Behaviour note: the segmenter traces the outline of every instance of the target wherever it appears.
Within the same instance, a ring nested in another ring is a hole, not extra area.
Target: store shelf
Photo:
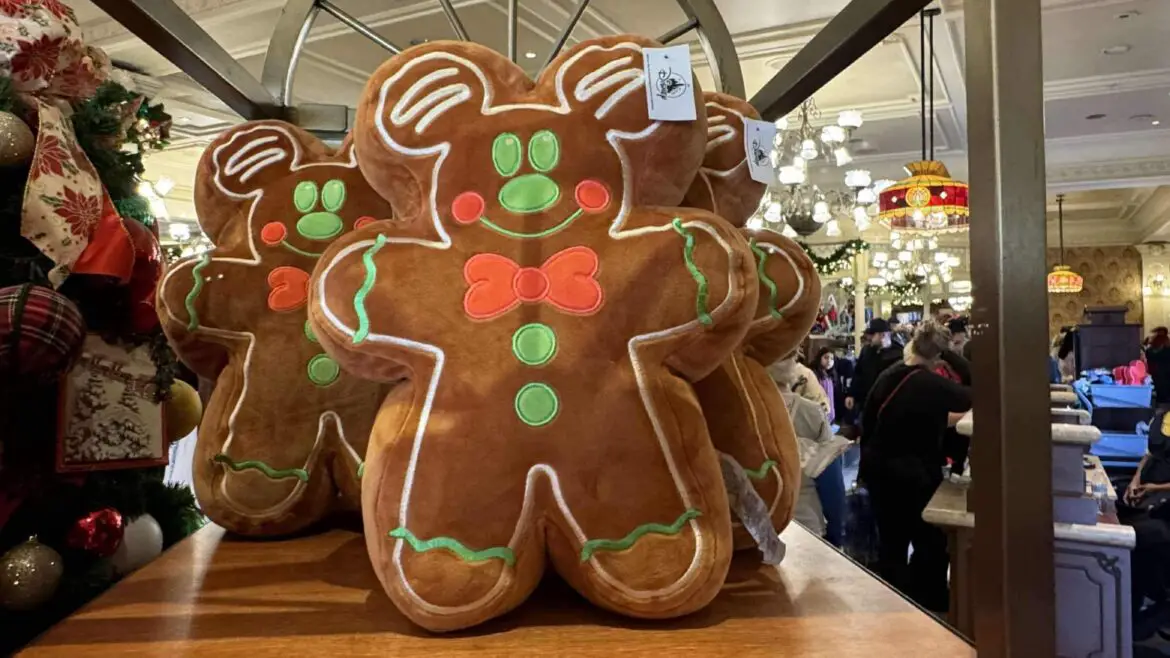
[[[736,559],[727,586],[711,606],[689,617],[666,621],[628,620],[592,607],[556,579],[549,578],[518,611],[472,630],[439,637],[421,630],[398,613],[385,596],[369,564],[362,535],[342,530],[286,541],[251,542],[226,538],[219,527],[206,527],[57,626],[20,655],[30,658],[116,656],[244,656],[254,658],[269,656],[506,655],[677,655],[904,656],[975,656],[973,647],[822,541],[795,524],[782,535],[789,549],[779,573],[744,555]]]

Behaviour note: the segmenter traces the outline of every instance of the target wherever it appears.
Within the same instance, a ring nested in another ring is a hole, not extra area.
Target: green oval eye
[[[341,209],[346,199],[346,189],[343,181],[334,179],[326,182],[322,188],[321,195],[322,204],[325,210],[332,212],[336,212]]]
[[[513,133],[502,133],[495,138],[492,148],[493,163],[497,171],[501,176],[508,177],[513,176],[520,167],[522,155],[522,147],[520,139]]]
[[[311,181],[303,181],[298,183],[294,191],[294,206],[302,213],[306,213],[314,209],[317,202],[318,194],[318,189],[315,183]]]
[[[555,168],[559,161],[559,142],[555,134],[548,130],[541,130],[534,134],[529,141],[528,150],[529,161],[535,170],[542,172],[547,172]]]

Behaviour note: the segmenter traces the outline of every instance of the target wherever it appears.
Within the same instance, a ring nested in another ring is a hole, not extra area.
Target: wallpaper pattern
[[[1140,324],[1143,320],[1142,285],[1142,261],[1140,253],[1131,246],[1066,247],[1064,262],[1084,278],[1084,287],[1080,294],[1049,294],[1049,335],[1057,334],[1061,326],[1081,323],[1084,307],[1111,306],[1126,306],[1128,310],[1126,317],[1127,322]],[[1059,260],[1059,250],[1050,248],[1047,252],[1048,272]]]

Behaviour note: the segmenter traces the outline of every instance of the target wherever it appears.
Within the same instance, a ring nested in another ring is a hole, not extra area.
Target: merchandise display
[[[707,211],[677,207],[703,162],[707,132],[704,112],[692,121],[652,121],[644,88],[643,49],[658,44],[640,36],[614,36],[580,42],[554,59],[534,83],[509,59],[476,43],[430,42],[391,57],[371,77],[359,103],[355,133],[358,161],[373,187],[392,202],[397,222],[380,222],[337,239],[320,259],[311,282],[310,324],[326,350],[349,372],[382,382],[403,379],[384,404],[373,429],[362,488],[367,547],[376,572],[392,601],[408,617],[430,630],[453,630],[478,624],[516,607],[532,592],[548,562],[571,586],[600,607],[643,618],[680,616],[705,606],[722,587],[732,552],[730,516],[719,465],[691,385],[721,364],[741,341],[757,309],[756,262],[747,240],[728,223]],[[702,104],[691,80],[682,82],[698,112]]]
[[[158,308],[163,327],[181,359],[199,375],[217,382],[199,428],[194,466],[195,491],[205,515],[233,532],[248,535],[284,535],[303,529],[340,507],[357,511],[367,436],[386,389],[343,372],[338,363],[324,352],[305,316],[310,273],[327,245],[340,235],[391,215],[390,206],[366,184],[350,142],[334,152],[305,131],[280,121],[248,122],[221,134],[205,151],[196,176],[196,205],[202,229],[217,247],[171,267],[159,286]]]
[[[734,525],[736,549],[757,546],[756,536],[775,537],[791,521],[801,478],[800,457],[793,427],[779,390],[764,367],[795,349],[812,325],[820,295],[820,282],[812,263],[796,243],[772,231],[744,230],[756,261],[760,291],[756,313],[743,344],[716,371],[694,385],[716,450],[729,455],[741,467],[764,502],[768,518],[759,518],[738,510]],[[688,201],[718,214],[734,225],[742,228],[759,202],[766,187],[749,178],[744,135],[744,118],[758,119],[758,113],[746,101],[711,92],[704,94],[709,126],[705,162],[686,197]]]

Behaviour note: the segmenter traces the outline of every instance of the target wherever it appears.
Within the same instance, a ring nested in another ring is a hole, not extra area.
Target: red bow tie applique
[[[599,263],[597,254],[589,247],[577,246],[560,251],[552,256],[540,267],[522,267],[510,259],[497,254],[478,254],[467,261],[464,268],[464,279],[471,286],[465,295],[464,304],[467,315],[475,320],[487,320],[500,316],[522,303],[535,303],[544,302],[566,313],[584,315],[594,312],[601,306],[603,299],[602,289],[596,278]]]

